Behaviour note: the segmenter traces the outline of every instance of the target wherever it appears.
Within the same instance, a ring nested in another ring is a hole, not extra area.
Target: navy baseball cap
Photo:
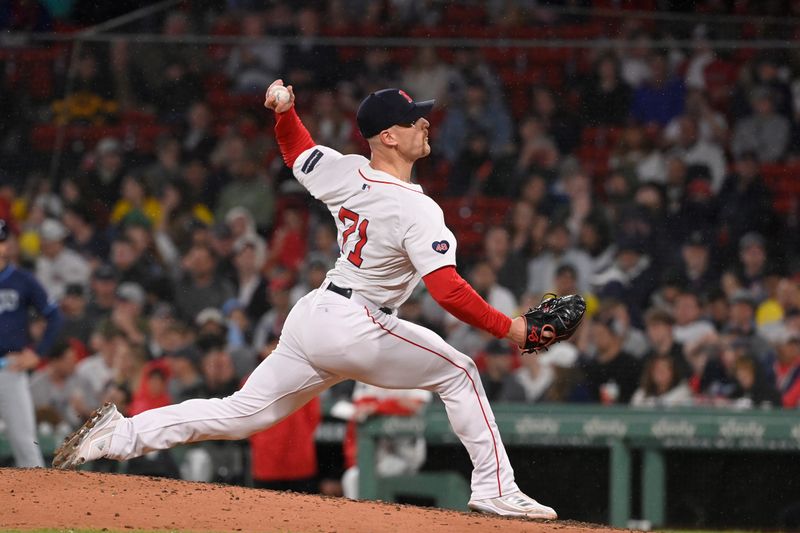
[[[357,112],[357,123],[362,136],[367,139],[394,125],[411,123],[428,114],[435,104],[435,100],[416,102],[405,92],[395,87],[373,92],[362,101]]]

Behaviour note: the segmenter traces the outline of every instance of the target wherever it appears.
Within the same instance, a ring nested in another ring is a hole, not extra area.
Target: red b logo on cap
[[[413,101],[413,100],[406,92],[402,90],[398,90],[399,94],[400,94],[405,98],[406,98],[409,103],[412,103]]]

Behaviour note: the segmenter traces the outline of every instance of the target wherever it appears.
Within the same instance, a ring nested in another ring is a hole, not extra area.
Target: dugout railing
[[[664,526],[667,496],[666,485],[666,450],[742,451],[798,453],[800,449],[800,416],[793,410],[737,410],[702,408],[643,409],[589,405],[539,405],[499,404],[493,407],[504,443],[508,446],[579,448],[606,448],[609,454],[608,484],[609,488],[608,521],[612,526],[625,527],[631,522],[634,470],[633,454],[638,450],[641,454],[641,519],[653,527]],[[424,434],[429,446],[459,444],[443,409],[433,409],[420,419],[389,417],[370,420],[359,428],[358,459],[360,470],[360,493],[364,499],[376,499],[381,493],[382,480],[375,475],[375,440],[388,435]],[[421,478],[421,484],[430,482]]]

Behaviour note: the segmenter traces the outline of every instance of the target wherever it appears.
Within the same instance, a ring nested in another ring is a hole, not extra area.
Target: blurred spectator
[[[617,300],[613,298],[606,298],[601,305],[600,314],[610,318],[615,332],[622,340],[622,350],[638,359],[642,359],[649,350],[649,343],[646,335],[640,327],[643,323],[641,319],[637,317],[636,324],[632,323],[631,316],[625,302]],[[591,301],[587,301],[587,308],[589,303]]]
[[[555,142],[546,130],[542,119],[534,114],[522,119],[518,126],[519,144],[515,166],[516,175],[524,176],[534,172],[552,175],[559,160],[560,155]],[[518,186],[516,181],[509,181],[504,188],[499,190],[509,196],[515,193]]]
[[[545,251],[530,261],[528,265],[528,292],[536,297],[552,290],[554,286],[555,274],[560,265],[569,264],[574,268],[578,276],[577,285],[579,292],[587,292],[592,273],[591,260],[585,252],[573,246],[571,240],[571,235],[566,225],[562,223],[552,223],[547,234]]]
[[[675,324],[673,329],[673,333],[675,341],[687,347],[694,344],[710,333],[715,333],[714,326],[702,317],[702,308],[700,302],[700,298],[697,293],[689,291],[684,291],[676,296],[672,313],[675,319]]]
[[[614,263],[605,270],[595,275],[592,284],[596,288],[595,293],[600,297],[613,297],[624,302],[628,305],[630,316],[641,317],[646,306],[650,295],[657,285],[656,267],[650,257],[645,252],[643,239],[633,236],[624,236],[617,242]]]
[[[716,194],[721,190],[725,176],[727,166],[723,150],[716,142],[701,139],[699,132],[699,125],[694,119],[684,115],[678,121],[678,132],[675,139],[676,145],[672,151],[673,155],[679,157],[688,165],[703,165],[707,168],[711,178],[711,189]]]
[[[158,200],[149,195],[144,182],[136,176],[129,174],[123,178],[121,186],[121,197],[113,206],[110,217],[110,222],[115,225],[124,225],[127,221],[137,220],[152,225],[159,221],[161,208]],[[153,183],[160,183],[162,178],[158,178]]]
[[[233,359],[225,347],[226,343],[224,337],[211,335],[198,338],[197,345],[203,354],[200,364],[201,371],[203,378],[203,385],[199,395],[203,398],[223,398],[231,395],[239,389],[239,380],[236,375]]]
[[[251,321],[256,320],[269,310],[270,304],[267,298],[268,279],[261,273],[266,259],[264,243],[253,234],[245,234],[235,241],[233,263],[236,270],[235,282],[237,286],[237,297],[239,302],[245,309],[247,314]]]
[[[307,264],[318,262],[324,265],[328,270],[333,267],[340,254],[337,238],[337,231],[334,225],[326,221],[318,224],[313,232],[313,238],[309,243],[309,247],[305,260]]]
[[[56,121],[61,124],[77,123],[82,124],[101,124],[115,117],[118,111],[118,104],[116,100],[114,81],[109,72],[101,67],[106,62],[98,60],[97,54],[84,46],[81,52],[75,69],[70,69],[68,73],[71,78],[66,77],[60,78],[63,82],[63,86],[59,88],[58,92],[62,98],[53,103],[52,108],[56,115]],[[66,92],[71,81],[71,91]]]
[[[76,251],[89,263],[108,260],[110,245],[105,235],[96,228],[91,211],[82,203],[66,204],[62,220],[69,234],[65,242],[66,246]]]
[[[351,77],[362,94],[368,94],[387,87],[396,87],[399,83],[401,74],[397,64],[393,61],[390,51],[383,47],[372,47],[365,50],[362,59],[354,63]],[[422,100],[415,94],[410,95],[417,101]]]
[[[750,357],[744,343],[732,343],[719,340],[708,345],[708,358],[703,368],[699,386],[702,393],[713,405],[725,405],[733,398],[737,391],[736,372],[736,362],[739,357]]]
[[[90,415],[92,411],[101,405],[104,391],[107,385],[115,379],[116,342],[118,338],[124,338],[124,334],[107,321],[97,324],[90,341],[90,347],[94,353],[77,363],[75,374],[79,384],[79,393],[74,401],[73,406],[81,420]]]
[[[489,152],[489,139],[484,131],[477,129],[466,139],[464,149],[455,163],[449,177],[449,193],[456,196],[474,196],[482,193],[491,196],[509,196],[516,187],[512,175],[511,161],[507,157],[498,157],[492,158]]]
[[[265,229],[272,226],[274,217],[275,201],[274,191],[269,177],[262,172],[260,162],[254,157],[249,157],[231,167],[229,181],[221,190],[217,205],[216,214],[218,218],[225,219],[227,214],[234,208],[239,207],[247,209],[254,219],[256,226],[260,229]]]
[[[631,115],[639,124],[644,125],[656,124],[660,127],[664,127],[675,117],[681,114],[684,110],[685,88],[682,81],[671,73],[666,55],[659,53],[653,53],[649,59],[650,74],[646,82],[636,88],[633,95],[631,110]]]
[[[220,279],[216,276],[217,266],[217,259],[212,251],[208,246],[200,245],[194,245],[185,255],[182,260],[182,266],[186,273],[185,277],[177,282],[175,286],[175,303],[179,316],[187,320],[194,320],[198,313],[203,309],[210,306],[220,308],[228,298],[233,296],[233,288],[227,280]]]
[[[114,326],[125,335],[128,341],[137,347],[144,346],[146,339],[147,325],[143,315],[145,303],[145,292],[141,286],[132,282],[124,282],[117,287],[115,300],[109,320]]]
[[[750,292],[755,300],[760,301],[764,299],[767,295],[765,284],[765,278],[768,274],[768,266],[767,259],[766,242],[761,234],[755,232],[751,232],[744,235],[739,241],[740,277],[743,283],[744,288]]]
[[[156,139],[155,154],[155,161],[143,169],[141,173],[142,179],[141,184],[142,190],[138,196],[127,197],[124,183],[122,188],[123,195],[128,201],[141,208],[135,201],[141,197],[139,204],[144,201],[145,189],[151,192],[159,190],[162,184],[171,180],[175,180],[181,178],[181,144],[175,137],[165,134]]]
[[[171,351],[165,357],[170,369],[170,377],[167,387],[169,395],[177,404],[187,400],[201,397],[203,389],[203,380],[199,369],[201,354],[195,347],[190,345],[177,350]]]
[[[91,319],[92,323],[97,324],[110,315],[112,310],[117,286],[117,275],[113,267],[107,264],[102,264],[95,269],[90,280],[90,291],[89,300],[86,310],[86,315]]]
[[[87,286],[90,276],[90,268],[86,260],[76,252],[66,247],[64,242],[68,235],[68,230],[56,219],[46,219],[41,226],[42,253],[36,262],[36,276],[52,299],[59,300],[64,294],[67,284],[74,283],[83,286]]]
[[[739,243],[741,238],[749,231],[757,231],[763,234],[765,230],[771,227],[771,206],[772,202],[771,195],[760,175],[758,162],[758,158],[755,152],[744,152],[736,158],[734,165],[734,173],[728,177],[719,195],[720,212],[719,217],[720,233],[730,250],[729,255],[734,256],[737,252],[736,247]],[[726,255],[726,261],[734,258]]]
[[[753,113],[743,118],[736,124],[731,144],[731,149],[735,157],[740,157],[746,152],[755,152],[760,162],[775,162],[782,159],[787,150],[790,136],[790,124],[788,119],[775,111],[774,98],[769,89],[764,87],[758,87],[751,92],[751,102]]]
[[[438,139],[434,146],[438,146],[441,153],[448,161],[453,162],[457,161],[468,139],[478,131],[483,131],[489,140],[489,152],[494,157],[507,153],[512,139],[513,128],[510,117],[505,109],[503,101],[494,94],[490,100],[486,86],[480,80],[470,79],[462,101],[453,103],[448,109],[438,132]]]
[[[54,426],[64,421],[73,428],[83,420],[73,408],[73,397],[78,386],[75,370],[77,359],[75,350],[68,342],[60,341],[51,348],[47,366],[36,371],[31,378],[30,387],[37,421],[47,421]]]
[[[777,356],[772,368],[775,378],[775,382],[782,397],[782,405],[786,408],[800,408],[800,331],[786,331],[777,348]]]
[[[627,83],[620,78],[620,66],[612,55],[602,55],[595,64],[594,71],[582,91],[581,100],[581,118],[587,126],[622,126],[626,121],[629,114],[631,95],[631,90]]]
[[[283,211],[278,224],[274,231],[265,267],[268,273],[276,268],[292,272],[298,271],[306,255],[306,238],[305,221],[302,214],[297,208],[287,207]]]
[[[504,340],[492,340],[485,347],[482,353],[485,364],[485,369],[480,375],[487,399],[491,402],[522,402],[526,400],[526,391],[512,373],[514,360],[513,348]]]
[[[712,263],[712,247],[711,236],[706,232],[701,230],[691,231],[681,248],[681,257],[678,275],[681,284],[688,290],[700,293],[706,293],[716,282],[719,276]]]
[[[125,235],[118,235],[112,243],[110,259],[113,270],[119,282],[131,282],[143,286],[149,282],[150,278],[149,274],[140,260],[141,257],[135,244],[132,239]]]
[[[279,275],[271,279],[268,286],[268,300],[271,304],[271,308],[260,317],[254,329],[252,347],[255,352],[261,354],[267,345],[267,339],[272,335],[279,336],[291,307],[290,295],[291,281],[285,276]]]
[[[313,136],[316,143],[327,146],[347,154],[349,145],[356,139],[356,128],[348,109],[341,109],[334,93],[326,91],[317,95],[314,105],[314,117],[316,121],[316,126]]]
[[[556,378],[552,365],[544,364],[541,359],[537,354],[530,354],[521,356],[521,366],[512,373],[515,380],[522,388],[524,392],[524,401],[531,403],[540,402],[545,400],[548,392]],[[577,359],[577,350],[569,343],[553,346],[561,349],[562,346],[571,348],[575,353]]]
[[[527,285],[527,266],[523,255],[511,249],[510,234],[506,228],[499,226],[492,226],[486,232],[484,239],[484,258],[495,273],[499,285],[508,288],[517,300],[521,297]]]
[[[193,103],[189,108],[185,116],[185,124],[182,131],[181,140],[182,155],[184,160],[187,161],[194,159],[207,163],[210,155],[217,143],[217,138],[213,130],[212,115],[207,103],[199,101]]]
[[[534,86],[532,93],[532,109],[542,122],[545,131],[553,138],[560,153],[571,153],[577,146],[580,140],[580,132],[581,126],[574,115],[565,110],[563,106],[558,102],[552,90],[544,86]]]
[[[234,280],[236,276],[236,268],[234,264],[235,246],[235,241],[229,226],[223,222],[216,222],[210,229],[209,245],[217,257],[217,276],[223,279],[230,280]]]
[[[767,406],[778,407],[782,405],[781,396],[773,384],[767,381],[757,362],[747,356],[740,356],[735,363],[736,390],[732,396],[737,407],[763,407]]]
[[[622,344],[623,340],[616,331],[612,321],[607,317],[601,317],[591,323],[592,335],[596,349],[596,353],[592,359],[583,359],[582,366],[585,376],[584,385],[591,400],[606,405],[618,403],[623,404],[629,403],[633,394],[636,390],[641,373],[641,365],[639,361],[629,354],[622,351]]]
[[[611,168],[626,175],[634,175],[640,182],[652,182],[662,184],[666,182],[667,175],[666,160],[662,151],[658,149],[651,135],[646,134],[644,128],[636,126],[628,126],[622,133],[610,159]]]
[[[67,284],[64,295],[60,303],[64,321],[61,330],[61,337],[67,339],[77,339],[87,347],[95,324],[92,319],[86,312],[87,303],[84,285],[78,284]]]
[[[148,410],[166,406],[173,403],[172,399],[168,393],[167,386],[170,374],[169,368],[166,362],[162,360],[155,360],[147,363],[143,368],[141,380],[138,387],[134,392],[129,408],[129,415],[132,416]]]
[[[610,229],[608,223],[602,216],[594,215],[590,215],[583,222],[579,229],[578,238],[578,247],[589,255],[591,263],[590,269],[591,275],[590,282],[594,283],[594,276],[606,270],[612,266],[616,253],[616,246],[611,242]]]
[[[685,358],[683,346],[675,340],[673,333],[674,318],[668,311],[656,308],[650,308],[645,315],[646,333],[651,350],[645,355],[645,361],[661,357],[670,357],[673,361],[673,373],[682,378],[688,378],[693,374],[693,370]]]
[[[723,332],[735,336],[738,342],[747,344],[748,353],[757,358],[760,362],[764,362],[771,353],[769,343],[758,334],[754,320],[755,314],[756,302],[752,295],[745,290],[740,290],[732,297],[730,303],[730,316]]]
[[[185,185],[185,190],[188,200],[192,205],[201,206],[210,215],[206,218],[201,218],[206,222],[210,222],[211,218],[208,206],[212,206],[215,204],[219,189],[223,185],[215,179],[218,176],[212,176],[206,162],[199,156],[192,156],[182,167],[182,181]]]
[[[262,93],[271,82],[279,76],[283,66],[283,49],[281,45],[273,42],[265,41],[265,21],[263,12],[252,12],[243,14],[241,25],[241,31],[242,37],[252,39],[253,44],[242,44],[233,48],[228,57],[226,68],[227,76],[233,80],[233,87],[237,92],[256,93]]]
[[[415,99],[421,101],[432,99],[437,100],[437,105],[447,104],[449,84],[453,75],[452,68],[447,64],[442,62],[439,58],[436,49],[431,47],[421,47],[418,51],[414,60],[404,72],[402,79],[402,87]]]
[[[692,392],[687,383],[682,377],[672,357],[651,357],[645,364],[640,387],[636,390],[631,399],[631,405],[635,406],[662,407],[685,406],[692,404]]]
[[[221,338],[225,339],[225,349],[232,359],[237,377],[243,377],[252,372],[256,365],[256,354],[244,343],[244,339],[233,339],[228,335],[229,329],[226,318],[220,309],[209,307],[202,310],[197,316],[195,320],[195,325],[200,338],[206,337]]]
[[[318,261],[306,262],[301,272],[300,280],[295,284],[290,293],[290,301],[292,306],[304,296],[313,290],[320,287],[325,280],[328,270],[328,266]]]
[[[147,323],[148,333],[147,346],[148,354],[151,358],[156,359],[166,355],[165,343],[169,343],[166,339],[167,334],[170,327],[175,324],[175,311],[172,305],[165,302],[161,302],[154,306],[151,313],[147,317]]]
[[[126,167],[120,143],[116,138],[106,137],[99,141],[95,148],[93,169],[78,178],[79,189],[84,193],[92,192],[85,200],[92,202],[93,212],[102,216],[99,222],[103,222],[119,197],[121,181],[126,172]]]
[[[277,424],[263,431],[254,434],[249,437],[251,452],[253,487],[274,490],[290,490],[295,492],[310,493],[318,492],[317,482],[318,464],[316,445],[314,437],[321,420],[321,405],[319,397],[315,397]],[[264,351],[270,354],[277,344],[277,337],[272,337]]]
[[[665,141],[670,144],[677,142],[681,134],[681,124],[683,120],[688,118],[696,123],[699,142],[725,146],[728,141],[728,125],[724,115],[716,111],[709,104],[705,93],[700,90],[690,90],[687,95],[686,102],[686,109],[684,114],[673,119],[664,130],[663,135]]]

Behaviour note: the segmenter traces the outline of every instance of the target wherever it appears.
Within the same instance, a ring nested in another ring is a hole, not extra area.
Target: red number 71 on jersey
[[[344,250],[348,239],[353,232],[358,228],[358,240],[353,251],[348,254],[348,260],[357,267],[360,267],[363,261],[361,256],[362,250],[367,241],[367,229],[369,222],[367,219],[363,219],[359,225],[360,215],[345,208],[341,207],[338,214],[339,220],[346,226],[342,234],[342,244],[341,249]],[[347,228],[346,220],[352,221],[352,225]]]

